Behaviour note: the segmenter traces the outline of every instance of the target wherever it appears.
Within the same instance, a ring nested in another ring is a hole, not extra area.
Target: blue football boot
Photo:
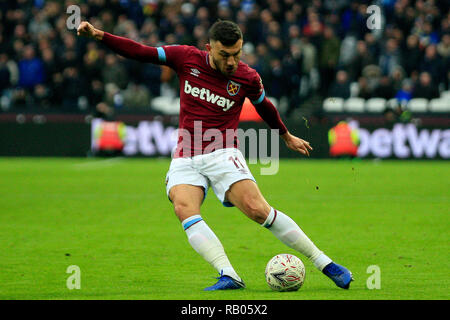
[[[326,266],[322,271],[325,275],[329,277],[338,287],[345,289],[349,289],[350,283],[350,282],[354,280],[350,271],[344,267],[333,262],[332,262]]]
[[[217,279],[218,279],[218,281],[215,285],[205,288],[204,291],[227,290],[232,289],[240,289],[245,288],[245,286],[244,282],[234,279],[229,276],[221,274],[220,275]]]

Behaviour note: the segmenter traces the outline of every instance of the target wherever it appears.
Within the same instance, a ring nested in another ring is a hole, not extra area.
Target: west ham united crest
[[[234,96],[238,93],[241,86],[241,85],[235,82],[230,80],[227,85],[227,91],[230,96]]]

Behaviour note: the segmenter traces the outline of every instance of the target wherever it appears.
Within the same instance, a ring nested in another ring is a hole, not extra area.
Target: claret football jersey
[[[173,157],[188,157],[213,151],[217,149],[228,147],[238,147],[238,142],[236,132],[242,107],[246,97],[255,104],[262,102],[265,94],[263,85],[259,74],[245,63],[240,62],[236,71],[232,76],[227,77],[210,66],[208,53],[191,46],[177,45],[157,47],[159,62],[174,69],[178,76],[180,85],[180,109],[178,143]]]

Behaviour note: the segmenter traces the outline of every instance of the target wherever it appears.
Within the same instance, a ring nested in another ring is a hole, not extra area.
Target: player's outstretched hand
[[[295,136],[287,132],[281,137],[284,139],[287,146],[289,148],[304,155],[308,156],[310,155],[309,151],[311,151],[314,149],[310,146],[309,142]]]
[[[103,31],[96,29],[93,25],[86,21],[82,21],[84,22],[81,22],[77,29],[77,35],[91,38],[99,40],[103,37]]]

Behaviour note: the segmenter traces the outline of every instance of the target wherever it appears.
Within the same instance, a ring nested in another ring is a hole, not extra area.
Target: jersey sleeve
[[[166,65],[174,69],[175,71],[181,68],[181,67],[193,50],[191,46],[183,45],[164,45],[166,46],[157,47],[158,57],[160,64]]]
[[[264,100],[265,96],[265,92],[262,80],[259,74],[255,71],[251,81],[250,86],[248,90],[247,96],[252,103],[253,105],[259,104]]]

